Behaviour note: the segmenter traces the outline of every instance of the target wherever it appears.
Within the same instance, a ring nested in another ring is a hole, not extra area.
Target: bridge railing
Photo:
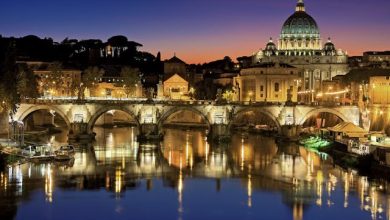
[[[79,100],[80,99],[58,99],[39,98],[37,99],[26,99],[22,100],[22,104],[35,104],[39,105],[62,104],[116,104],[152,104],[175,105],[185,106],[206,105],[212,105],[216,106],[221,105],[249,106],[257,107],[276,106],[299,106],[322,107],[329,107],[352,106],[356,106],[355,103],[344,103],[322,102],[302,103],[270,102],[239,101],[229,102],[225,101],[205,100],[175,100],[147,99],[91,99],[91,98]]]

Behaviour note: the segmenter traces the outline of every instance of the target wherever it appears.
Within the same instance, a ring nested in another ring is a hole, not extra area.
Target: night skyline
[[[210,1],[202,0],[196,2],[172,0],[162,2],[151,0],[139,2],[131,1],[118,1],[114,4],[101,1],[58,1],[54,4],[47,0],[41,0],[33,2],[21,0],[0,3],[0,26],[2,35],[19,37],[32,34],[41,37],[51,37],[56,41],[60,42],[67,37],[79,39],[100,39],[104,41],[112,35],[123,35],[144,45],[141,50],[148,51],[154,54],[161,50],[163,60],[169,58],[175,53],[182,59],[188,63],[201,63],[223,58],[228,55],[234,59],[239,56],[247,56],[264,47],[269,38],[278,39],[283,22],[294,12],[296,0],[262,1],[256,0],[234,1],[230,0],[222,2],[215,0]],[[390,34],[388,27],[390,16],[388,12],[390,2],[384,0],[366,1],[357,0],[335,1],[315,1],[305,0],[307,12],[318,22],[323,42],[330,36],[337,47],[346,51],[351,55],[361,55],[363,51],[376,50],[382,50],[390,48],[388,41]]]

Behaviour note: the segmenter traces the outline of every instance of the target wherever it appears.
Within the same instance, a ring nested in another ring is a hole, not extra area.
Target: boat
[[[50,161],[54,158],[55,154],[53,153],[52,148],[50,145],[44,145],[38,146],[32,145],[22,150],[22,153],[25,154],[27,159],[34,162],[43,162]]]
[[[30,145],[26,147],[21,149],[21,153],[23,156],[30,157],[35,155],[36,153],[36,148],[38,148],[34,145]]]
[[[70,160],[74,157],[75,151],[73,146],[71,145],[67,145],[65,146],[61,146],[57,151],[56,149],[54,159],[57,161],[65,161]]]
[[[307,148],[317,149],[321,149],[321,148],[329,146],[331,143],[331,142],[321,138],[322,137],[314,136],[316,137],[311,136],[311,137],[304,139],[300,140],[299,143],[303,145]]]
[[[75,154],[75,150],[73,145],[63,145],[65,146],[60,146],[60,148],[54,152],[56,153],[61,151],[63,152],[67,152],[65,153],[73,155]]]

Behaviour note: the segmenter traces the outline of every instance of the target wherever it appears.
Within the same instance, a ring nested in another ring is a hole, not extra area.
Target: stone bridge
[[[288,135],[283,131],[285,127],[289,128],[302,125],[310,117],[319,113],[326,112],[338,116],[341,120],[351,122],[357,125],[360,125],[360,114],[358,106],[334,106],[330,107],[324,106],[292,105],[265,103],[217,103],[213,101],[159,101],[97,100],[85,100],[81,101],[71,100],[29,100],[22,103],[14,116],[13,120],[23,121],[27,116],[36,111],[41,110],[48,110],[62,117],[73,132],[87,134],[91,134],[94,126],[98,118],[105,113],[114,110],[120,110],[130,115],[135,121],[141,133],[146,133],[152,130],[156,131],[160,131],[163,124],[171,115],[184,110],[194,112],[204,119],[210,131],[218,133],[219,135],[228,134],[233,121],[240,115],[246,112],[256,110],[267,116],[271,120],[275,123],[280,134]]]

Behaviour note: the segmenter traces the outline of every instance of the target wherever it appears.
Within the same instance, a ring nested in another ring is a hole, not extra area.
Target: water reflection
[[[102,189],[113,196],[117,201],[126,200],[126,195],[132,192],[137,193],[137,200],[153,197],[160,206],[169,209],[173,208],[168,200],[160,200],[161,195],[169,199],[172,195],[171,188],[175,188],[176,196],[175,202],[176,218],[181,219],[201,217],[207,213],[194,212],[200,200],[210,200],[214,202],[208,208],[211,214],[215,210],[224,209],[227,216],[233,212],[242,214],[255,213],[263,217],[267,211],[267,204],[263,204],[266,197],[276,208],[288,207],[290,219],[311,219],[318,214],[325,217],[342,218],[370,217],[372,219],[389,219],[390,206],[389,183],[384,181],[371,180],[352,171],[346,171],[334,165],[331,158],[322,158],[318,155],[294,144],[278,144],[273,138],[244,134],[235,134],[229,144],[216,144],[208,142],[205,131],[199,130],[183,130],[167,129],[164,140],[157,144],[139,144],[136,139],[138,132],[136,128],[122,128],[110,129],[96,128],[97,137],[95,143],[78,148],[74,160],[67,163],[37,164],[30,163],[11,167],[0,173],[0,209],[12,207],[14,211],[1,213],[11,213],[18,218],[29,210],[25,206],[31,202],[39,202],[39,195],[43,194],[46,204],[62,204],[66,199],[66,194],[95,190],[93,195],[100,193]],[[220,202],[221,197],[230,195],[226,201]],[[198,197],[201,193],[206,193],[205,197]],[[98,216],[99,210],[91,210]],[[216,187],[208,185],[211,180]],[[63,137],[54,137],[55,142]],[[224,206],[229,202],[229,210]],[[345,210],[341,216],[340,209]],[[219,213],[219,217],[225,216]],[[248,209],[252,211],[242,211]]]

